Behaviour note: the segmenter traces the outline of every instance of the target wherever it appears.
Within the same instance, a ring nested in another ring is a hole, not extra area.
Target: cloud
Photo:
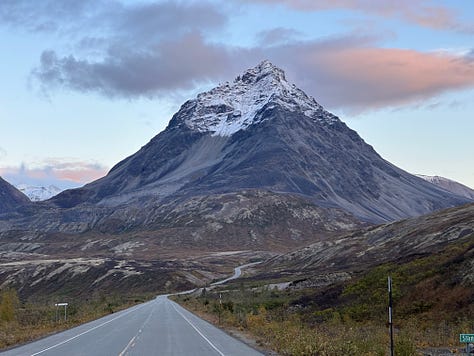
[[[117,47],[109,51],[105,58],[98,61],[79,59],[72,55],[60,57],[53,51],[44,51],[41,57],[40,64],[32,73],[46,89],[60,87],[85,92],[98,92],[111,97],[137,97],[141,96],[152,97],[173,90],[191,89],[198,83],[218,79],[231,66],[230,59],[230,53],[223,47],[206,43],[200,34],[187,34],[175,41],[163,41],[153,48],[139,51],[124,47]]]
[[[68,30],[62,32],[69,37],[77,37],[77,48],[79,52],[95,51],[100,56],[125,48],[129,51],[132,47],[137,51],[149,51],[164,41],[176,40],[187,34],[194,33],[211,33],[223,27],[227,21],[227,17],[220,8],[206,1],[200,2],[172,1],[124,3],[120,1],[112,1],[98,0],[91,8],[95,10],[86,9],[70,24],[65,25]]]
[[[466,58],[469,62],[470,61],[474,62],[474,49],[472,49],[466,54]]]
[[[31,164],[22,163],[20,167],[0,167],[0,176],[4,177],[14,184],[27,184],[47,186],[51,185],[55,185],[61,188],[67,188],[76,187],[92,181],[104,176],[108,170],[105,166],[95,162],[88,162],[76,160],[54,159],[51,159]]]
[[[256,36],[259,43],[266,46],[276,45],[290,42],[296,39],[301,36],[301,33],[293,29],[280,27],[279,27],[259,32]]]
[[[131,40],[135,43],[152,42],[159,38],[181,34],[190,30],[200,29],[212,30],[225,24],[226,18],[217,7],[207,2],[187,2],[179,1],[141,2],[128,4],[115,0],[44,0],[40,1],[22,0],[1,0],[0,5],[0,19],[3,24],[21,28],[33,32],[53,32],[65,35],[69,38],[77,36],[94,38],[104,36],[115,41]]]
[[[53,51],[44,52],[39,66],[33,73],[47,88],[61,87],[84,92],[98,92],[106,96],[131,98],[143,96],[148,97],[167,95],[176,90],[192,89],[204,83],[231,79],[234,74],[267,58],[288,71],[290,78],[329,109],[337,108],[355,112],[392,106],[411,104],[419,100],[431,98],[448,91],[458,90],[474,86],[474,64],[467,55],[461,55],[377,47],[375,38],[351,35],[324,39],[319,41],[293,41],[250,48],[234,48],[217,44],[208,44],[201,34],[188,34],[176,40],[164,42],[149,52],[136,52],[121,48],[117,48],[100,61],[94,62],[72,56],[60,57]]]
[[[1,147],[0,148],[0,159],[2,159],[7,156],[7,151]]]
[[[227,21],[227,17],[220,8],[208,2],[163,1],[125,4],[119,1],[91,0],[80,1],[68,0],[61,2],[46,0],[39,2],[23,0],[6,0],[0,3],[0,19],[4,23],[34,32],[51,32],[68,42],[62,48],[69,48],[69,53],[64,54],[56,49],[47,49],[42,52],[38,66],[31,71],[32,77],[37,79],[43,92],[58,88],[69,89],[84,92],[97,92],[110,97],[118,97],[155,96],[163,91],[189,89],[199,82],[206,82],[210,78],[215,79],[218,71],[222,72],[222,66],[228,65],[227,54],[218,45],[207,43],[203,36],[222,28]]]
[[[425,0],[411,1],[413,0],[380,0],[376,1],[366,0],[241,0],[244,2],[259,3],[271,5],[284,5],[300,11],[318,11],[336,9],[342,9],[351,10],[378,16],[385,18],[395,18],[424,27],[435,29],[445,29],[473,33],[474,29],[474,25],[461,22],[457,13],[451,9],[447,7],[439,5],[434,5],[431,1]]]
[[[96,4],[100,6],[105,1],[83,0],[79,1],[73,0],[54,1],[54,0],[33,1],[27,0],[2,0],[0,3],[0,19],[3,24],[15,27],[20,27],[28,31],[35,32],[49,32],[66,31],[78,24],[78,20],[80,21],[87,17],[94,12],[94,5]]]
[[[218,7],[206,2],[200,2],[188,3],[180,1],[166,1],[168,2],[146,3],[124,6],[113,20],[106,14],[106,18],[110,20],[110,26],[115,36],[117,33],[123,38],[128,38],[132,41],[143,41],[153,42],[159,39],[174,37],[178,37],[186,33],[198,31],[211,31],[221,27],[227,22],[227,16],[220,11]]]
[[[411,50],[372,47],[368,46],[335,46],[322,50],[321,42],[296,44],[275,48],[270,51],[272,57],[279,62],[285,62],[293,78],[325,105],[356,111],[393,106],[402,105],[433,97],[447,91],[474,87],[474,64],[466,61],[464,57],[446,54],[428,53]],[[290,57],[290,52],[299,54]]]

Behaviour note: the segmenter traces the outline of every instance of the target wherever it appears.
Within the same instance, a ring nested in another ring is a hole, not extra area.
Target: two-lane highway
[[[232,337],[186,310],[165,296],[159,296],[154,300],[108,316],[72,329],[2,353],[2,355],[58,355],[85,355],[89,356],[98,355],[197,355],[261,355],[260,353]]]
[[[100,355],[177,355],[181,356],[190,355],[196,356],[203,355],[236,355],[249,356],[262,354],[191,313],[163,295],[153,300],[57,334],[17,348],[1,353],[6,356],[21,355],[64,356],[85,355],[89,356]]]

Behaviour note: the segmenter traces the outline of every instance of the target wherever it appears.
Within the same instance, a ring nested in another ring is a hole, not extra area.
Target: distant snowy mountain
[[[461,196],[474,200],[474,190],[458,182],[449,179],[444,177],[436,176],[430,176],[417,174],[417,176],[425,180],[446,190]]]
[[[15,186],[19,190],[24,194],[32,201],[43,201],[48,199],[60,193],[63,190],[53,185],[47,187],[39,186],[32,186],[25,184],[19,184]]]

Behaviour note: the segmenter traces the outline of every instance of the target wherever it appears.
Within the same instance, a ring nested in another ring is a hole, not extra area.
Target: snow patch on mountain
[[[19,184],[15,186],[19,190],[24,194],[32,201],[43,201],[48,199],[60,193],[63,190],[53,185],[47,187],[41,186],[32,186],[25,184]]]
[[[452,193],[474,200],[474,190],[460,183],[450,179],[444,177],[438,176],[430,176],[417,174],[415,175],[419,177]]]
[[[212,132],[212,136],[230,136],[240,130],[245,129],[251,125],[263,121],[262,117],[257,114],[268,104],[280,105],[293,112],[298,111],[315,120],[329,124],[340,121],[336,116],[324,110],[322,106],[317,103],[314,98],[308,96],[301,90],[286,80],[284,71],[267,61],[263,61],[257,67],[247,70],[243,75],[239,76],[231,83],[227,82],[207,92],[199,94],[197,98],[188,103],[192,107],[192,115],[185,119],[185,124],[190,128],[199,132]]]

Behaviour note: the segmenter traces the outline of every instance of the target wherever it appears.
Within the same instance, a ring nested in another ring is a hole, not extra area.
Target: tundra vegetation
[[[278,290],[266,287],[264,282],[248,278],[222,289],[203,290],[199,295],[186,295],[173,297],[180,303],[189,309],[226,328],[237,329],[254,337],[258,343],[284,355],[387,355],[389,340],[387,318],[387,275],[393,276],[394,305],[395,355],[418,355],[424,349],[435,347],[459,348],[459,333],[468,333],[474,331],[474,299],[472,273],[474,254],[473,238],[466,242],[449,246],[442,253],[418,258],[403,262],[383,264],[362,273],[356,273],[352,279],[320,288],[314,288]]]
[[[27,342],[52,333],[70,328],[77,325],[87,322],[147,300],[151,296],[143,295],[129,295],[125,296],[117,294],[106,295],[102,293],[88,297],[81,297],[73,298],[65,295],[59,296],[49,296],[42,299],[22,301],[14,289],[4,289],[0,294],[0,348],[6,348]],[[64,320],[64,308],[56,309],[55,304],[59,302],[68,302],[67,315],[67,320]]]

